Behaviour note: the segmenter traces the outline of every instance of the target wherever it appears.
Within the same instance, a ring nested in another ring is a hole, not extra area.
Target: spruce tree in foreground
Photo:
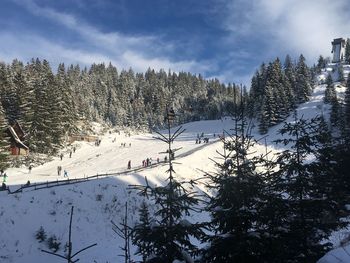
[[[235,125],[232,136],[228,134],[222,140],[224,147],[224,152],[220,154],[223,161],[222,163],[216,162],[219,170],[216,174],[208,174],[209,177],[208,188],[214,192],[207,209],[211,216],[210,228],[213,233],[208,235],[205,239],[209,244],[202,252],[202,261],[222,263],[229,262],[267,262],[265,254],[270,249],[266,246],[269,244],[267,237],[268,229],[262,222],[261,216],[266,205],[265,186],[263,177],[257,169],[261,163],[261,159],[252,152],[252,148],[256,143],[250,134],[251,126],[247,125],[242,111],[241,115],[235,117]]]
[[[194,245],[190,239],[192,237],[200,239],[203,234],[200,224],[194,223],[190,223],[186,217],[189,216],[191,211],[195,211],[199,201],[195,192],[190,191],[183,185],[187,182],[180,182],[174,177],[175,172],[173,168],[174,150],[171,145],[177,137],[184,131],[180,126],[172,135],[170,129],[170,124],[175,117],[174,112],[171,110],[167,112],[166,120],[168,125],[168,134],[166,135],[159,133],[157,138],[167,144],[168,164],[169,167],[167,171],[168,175],[164,186],[153,186],[149,184],[146,177],[146,186],[135,185],[131,187],[137,189],[140,195],[147,197],[153,203],[156,208],[154,215],[147,220],[146,211],[142,212],[142,216],[140,219],[140,223],[135,225],[133,232],[132,242],[139,247],[139,254],[141,254],[144,262],[154,262],[171,263],[177,260],[188,263],[193,262],[192,257],[198,253],[198,248]],[[194,182],[190,180],[189,185],[193,186]]]
[[[280,131],[281,134],[287,138],[276,141],[285,145],[290,145],[290,149],[284,151],[278,156],[277,161],[279,164],[278,178],[280,191],[285,194],[284,201],[288,208],[288,213],[284,220],[285,222],[284,228],[286,229],[284,258],[284,262],[315,262],[331,248],[331,243],[321,242],[327,239],[333,231],[342,226],[337,216],[337,212],[339,208],[332,195],[330,177],[324,172],[327,167],[324,163],[318,161],[319,151],[328,140],[329,134],[324,123],[321,118],[315,118],[308,121],[303,119],[297,120],[293,123],[286,123]]]

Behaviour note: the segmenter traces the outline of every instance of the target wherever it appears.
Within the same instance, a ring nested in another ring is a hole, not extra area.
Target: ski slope
[[[61,248],[57,253],[64,254],[64,243],[68,241],[69,211],[74,206],[73,226],[72,230],[73,252],[97,242],[96,246],[79,254],[80,262],[123,262],[123,258],[119,256],[122,252],[120,248],[123,244],[123,240],[113,232],[111,220],[119,224],[124,216],[125,204],[129,204],[128,219],[131,226],[137,219],[137,209],[143,200],[134,190],[130,190],[129,185],[138,184],[144,184],[145,176],[151,184],[162,185],[166,177],[167,166],[162,164],[137,171],[127,171],[127,162],[131,161],[132,168],[141,166],[143,159],[152,158],[154,164],[157,159],[164,160],[166,145],[160,141],[154,139],[155,134],[136,134],[129,136],[125,132],[117,133],[112,129],[104,134],[98,134],[102,144],[96,147],[94,143],[80,142],[74,142],[76,150],[69,159],[70,147],[63,150],[64,156],[62,160],[57,156],[51,161],[37,167],[33,167],[30,173],[27,167],[7,169],[7,185],[14,190],[27,182],[43,182],[65,179],[57,174],[57,167],[62,165],[62,171],[67,170],[70,179],[100,174],[120,172],[126,171],[122,175],[93,180],[81,183],[33,191],[29,189],[21,193],[10,195],[5,192],[0,192],[0,262],[9,263],[55,263],[63,262],[63,259],[41,252],[41,249],[49,250],[45,243],[39,243],[35,238],[35,234],[42,225],[48,236],[55,234],[62,243]],[[181,148],[176,154],[177,158],[174,167],[178,179],[194,179],[204,176],[202,171],[214,172],[216,168],[213,162],[208,159],[218,157],[216,151],[222,151],[222,145],[217,136],[225,131],[229,132],[234,123],[229,117],[218,120],[193,122],[182,125],[185,130],[173,144],[172,148]],[[308,118],[327,113],[330,107],[323,105],[324,84],[315,88],[312,98],[297,109],[298,117]],[[276,146],[273,141],[279,138],[278,131],[283,124],[270,128],[269,135],[266,139],[269,150],[274,151],[283,150],[282,146]],[[208,214],[203,213],[192,215],[187,219],[191,222],[208,220]],[[195,144],[196,137],[202,133],[209,138],[209,144]],[[262,153],[266,150],[263,142],[255,146],[256,153]],[[325,263],[342,262],[330,260],[335,257],[326,255],[320,262]],[[332,241],[337,244],[343,234],[339,232],[332,237]],[[256,127],[252,132],[257,139],[261,138]],[[203,185],[197,185],[198,191],[206,191]],[[290,116],[286,121],[294,121],[294,117]],[[334,253],[338,254],[337,249],[328,254]],[[136,248],[132,247],[133,253]]]

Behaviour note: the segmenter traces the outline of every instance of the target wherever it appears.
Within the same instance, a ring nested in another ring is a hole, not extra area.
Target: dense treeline
[[[30,146],[31,151],[49,153],[60,147],[65,135],[72,133],[77,129],[76,124],[78,120],[96,121],[108,123],[112,125],[125,126],[138,129],[152,129],[162,127],[164,123],[164,114],[166,107],[172,107],[178,115],[177,121],[180,123],[202,119],[214,119],[233,111],[241,96],[236,85],[223,85],[217,79],[207,80],[198,75],[182,72],[178,73],[161,71],[157,72],[151,69],[144,73],[134,73],[132,69],[119,71],[113,65],[93,64],[89,69],[71,65],[67,70],[64,64],[60,64],[55,75],[49,64],[46,60],[33,59],[30,63],[24,64],[16,59],[9,65],[0,62],[0,86],[1,104],[4,110],[4,118],[10,123],[18,119],[28,134],[26,143]]]
[[[271,62],[267,66],[263,63],[260,68],[255,74],[252,79],[248,102],[250,117],[255,117],[259,122],[259,129],[262,134],[268,133],[268,128],[284,120],[289,114],[293,110],[301,103],[307,101],[312,92],[313,78],[313,71],[306,65],[304,56],[302,54],[295,65],[289,55],[287,55],[283,67],[279,58]]]

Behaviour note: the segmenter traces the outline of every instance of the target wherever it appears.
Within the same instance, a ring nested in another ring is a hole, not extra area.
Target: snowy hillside
[[[80,178],[100,174],[122,172],[121,175],[91,180],[80,183],[38,190],[30,188],[23,192],[11,195],[5,192],[0,192],[0,234],[0,262],[27,263],[62,262],[62,259],[41,252],[40,249],[48,250],[46,243],[39,243],[34,236],[42,225],[48,237],[55,235],[62,244],[58,253],[64,254],[64,243],[68,241],[69,214],[71,206],[75,207],[72,232],[73,240],[73,252],[94,243],[98,245],[79,254],[80,262],[122,262],[120,247],[123,241],[112,230],[111,219],[118,224],[124,216],[125,203],[128,203],[129,211],[128,215],[131,224],[137,220],[137,209],[143,199],[127,187],[131,184],[143,184],[145,175],[152,184],[164,184],[166,166],[162,163],[166,146],[161,142],[154,139],[155,134],[128,135],[111,131],[100,137],[102,143],[96,147],[94,143],[80,142],[75,143],[76,150],[70,158],[68,153],[72,148],[65,149],[63,160],[56,156],[52,161],[32,169],[30,173],[27,168],[11,168],[6,171],[8,175],[7,184],[13,192],[30,179],[31,183],[66,179],[57,174],[57,167],[61,165],[63,170],[67,170],[69,179]],[[221,152],[222,146],[217,136],[225,131],[229,132],[233,124],[229,117],[220,120],[192,122],[183,126],[186,130],[173,145],[174,148],[181,148],[176,154],[176,162],[182,163],[175,166],[176,176],[183,178],[197,178],[203,175],[202,170],[209,172],[215,170],[214,164],[207,158],[215,158],[217,150]],[[297,110],[299,117],[309,118],[326,113],[330,109],[323,102],[325,84],[315,87],[311,100],[301,105]],[[282,150],[281,146],[277,146],[272,142],[278,138],[277,133],[282,125],[276,125],[270,129],[267,139],[268,147],[273,150]],[[195,139],[202,134],[209,139],[209,144],[196,144]],[[154,166],[145,168],[141,168],[142,161],[148,158],[152,158]],[[196,214],[192,219],[201,221],[207,219],[207,214]],[[328,256],[319,262],[325,263],[336,262],[331,260],[333,256]],[[264,152],[266,148],[262,145],[256,145],[257,152]],[[339,233],[332,238],[334,242],[342,237],[343,233]],[[130,159],[132,168],[127,172],[127,164]],[[254,132],[257,139],[261,137],[255,130]],[[294,121],[292,115],[286,121]],[[205,191],[204,187],[199,185],[199,190]],[[159,157],[160,164],[156,163]]]

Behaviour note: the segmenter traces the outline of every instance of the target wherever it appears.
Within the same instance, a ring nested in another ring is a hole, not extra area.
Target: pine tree
[[[151,256],[153,252],[153,245],[152,234],[151,236],[152,231],[151,227],[152,227],[150,219],[150,215],[148,207],[146,203],[142,201],[139,211],[139,223],[136,224],[133,229],[132,236],[133,244],[137,246],[138,248],[136,255],[141,255],[142,257],[143,262],[147,262],[147,256]]]
[[[280,191],[285,193],[286,196],[284,200],[288,207],[288,215],[285,219],[285,223],[284,227],[286,231],[284,262],[315,262],[331,247],[329,243],[322,243],[321,241],[327,239],[333,230],[337,229],[341,226],[339,218],[333,218],[336,208],[325,187],[323,182],[328,178],[319,172],[325,168],[321,162],[308,162],[307,159],[311,157],[318,158],[318,149],[322,148],[322,144],[327,142],[328,135],[328,131],[325,129],[326,125],[319,125],[323,122],[319,118],[315,118],[308,121],[303,119],[297,120],[293,123],[286,123],[280,131],[280,133],[288,138],[276,141],[285,145],[290,145],[291,150],[286,150],[279,155],[277,161],[280,165],[279,169]],[[327,220],[330,216],[333,220]]]
[[[9,148],[9,143],[5,135],[5,132],[8,127],[5,118],[5,116],[2,105],[0,102],[0,170],[4,170],[9,166],[8,162]]]
[[[18,102],[19,108],[19,116],[18,120],[24,131],[27,135],[30,130],[34,116],[34,109],[35,97],[33,85],[31,79],[31,66],[29,63],[25,68],[20,61],[14,60],[12,64],[13,78],[13,82],[17,89]]]
[[[10,67],[3,63],[0,63],[0,85],[1,103],[3,104],[3,108],[5,112],[5,114],[9,122],[12,123],[16,120],[18,119],[19,114],[18,99],[16,91],[16,88],[13,83],[12,73]]]
[[[336,127],[341,128],[342,121],[341,119],[343,118],[342,113],[341,106],[337,97],[337,95],[335,92],[334,95],[331,100],[330,102],[331,104],[330,121],[332,125],[332,126]]]
[[[133,229],[133,243],[152,248],[151,250],[144,250],[143,258],[148,262],[152,259],[158,262],[171,263],[176,260],[183,261],[187,263],[191,262],[190,256],[199,253],[197,248],[190,239],[191,236],[198,239],[203,235],[201,225],[196,223],[190,223],[186,218],[195,208],[199,201],[194,193],[186,189],[184,182],[179,182],[174,176],[173,161],[175,150],[171,146],[174,141],[184,130],[180,127],[172,134],[170,132],[170,123],[174,120],[175,116],[173,109],[167,110],[166,120],[168,127],[168,135],[159,134],[159,139],[167,144],[168,163],[169,167],[167,171],[169,175],[164,186],[151,186],[146,179],[146,186],[131,186],[138,190],[140,195],[148,197],[152,200],[158,209],[150,220],[154,222],[151,227],[142,224],[136,225]],[[190,186],[193,186],[195,182],[189,181]]]
[[[350,74],[349,74],[347,82],[347,85],[345,93],[344,102],[344,121],[345,125],[344,136],[349,143],[350,146]]]
[[[263,256],[267,248],[266,231],[262,225],[259,217],[264,201],[264,193],[265,185],[262,178],[256,169],[261,158],[254,157],[250,152],[255,143],[250,134],[250,128],[243,115],[235,116],[235,125],[232,135],[226,134],[222,140],[224,145],[224,152],[220,154],[223,161],[222,163],[215,162],[219,169],[218,173],[214,174],[209,174],[209,181],[208,186],[214,193],[207,208],[212,218],[210,224],[211,229],[214,233],[207,236],[206,240],[209,244],[203,251],[203,262],[264,262]]]
[[[296,66],[296,84],[295,88],[296,88],[295,92],[297,99],[297,103],[302,103],[309,100],[309,96],[310,96],[312,91],[311,80],[310,72],[305,62],[305,59],[303,55],[300,55],[298,62]]]
[[[343,82],[345,81],[344,72],[342,65],[339,65],[338,70],[338,80],[339,82]]]
[[[285,59],[284,66],[284,71],[285,79],[286,95],[288,99],[289,106],[289,110],[291,110],[295,109],[296,105],[296,99],[295,95],[296,87],[296,76],[295,67],[289,55],[287,55]]]
[[[350,39],[347,39],[345,49],[345,62],[349,64],[350,64]]]
[[[322,72],[320,71],[326,67],[326,60],[322,57],[324,56],[320,55],[318,60],[317,67],[317,72],[318,74]]]
[[[334,84],[328,85],[327,83],[327,86],[325,90],[324,102],[327,103],[331,103],[335,100],[336,96],[336,92],[335,89]]]

